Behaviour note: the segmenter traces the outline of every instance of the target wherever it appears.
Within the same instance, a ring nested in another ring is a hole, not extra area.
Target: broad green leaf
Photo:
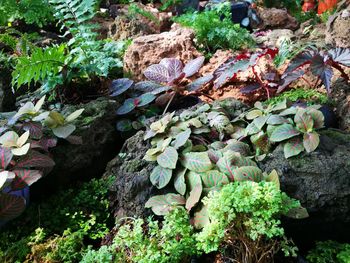
[[[73,133],[76,128],[76,126],[72,124],[68,124],[63,126],[59,126],[57,127],[52,129],[54,135],[60,138],[66,138]]]
[[[173,170],[165,168],[162,167],[158,165],[153,170],[150,176],[150,179],[151,183],[159,189],[161,189],[165,187],[168,184],[172,177]]]
[[[311,116],[303,109],[299,109],[297,113],[294,118],[294,121],[297,127],[303,132],[311,132],[313,128],[314,122]]]
[[[266,122],[268,118],[268,116],[260,116],[253,120],[253,122],[257,129],[260,131],[266,123]]]
[[[226,143],[220,141],[217,141],[213,142],[213,143],[209,145],[209,148],[216,150],[219,150],[225,148],[226,144]]]
[[[315,132],[308,132],[310,133],[305,133],[303,136],[303,145],[305,149],[308,153],[313,152],[318,146],[320,142],[320,140],[319,135]]]
[[[300,134],[300,132],[294,128],[291,124],[284,124],[280,126],[279,126],[273,130],[270,139],[273,142],[280,142],[285,140],[296,136]]]
[[[1,193],[0,196],[0,220],[3,221],[7,221],[19,216],[25,209],[26,205],[26,202],[24,198],[19,196],[9,194],[5,193]]]
[[[297,155],[303,151],[304,151],[304,147],[302,142],[300,138],[298,137],[294,137],[286,142],[284,146],[284,152],[285,158],[289,158]]]
[[[199,202],[202,192],[202,186],[200,182],[199,184],[195,185],[195,186],[191,191],[189,196],[186,201],[186,205],[185,206],[188,211],[189,211]]]
[[[278,114],[281,116],[295,115],[297,113],[298,109],[297,107],[292,107],[288,108]]]
[[[147,208],[151,208],[153,212],[157,215],[162,216],[160,215],[165,215],[168,213],[177,206],[185,205],[186,201],[184,197],[180,195],[169,193],[171,194],[153,196],[146,202],[145,207]]]
[[[143,94],[139,97],[138,98],[139,101],[138,102],[137,107],[142,107],[147,105],[154,101],[156,98],[156,96],[150,93],[146,93],[144,94]]]
[[[129,131],[133,129],[132,124],[133,123],[129,120],[127,119],[123,119],[119,121],[118,121],[116,125],[118,131],[124,132]]]
[[[164,152],[157,157],[157,161],[159,165],[165,168],[174,169],[176,168],[176,166],[178,159],[178,154],[177,150],[173,147],[169,146],[164,151]]]
[[[75,120],[83,113],[84,109],[80,109],[75,111],[71,114],[65,119],[66,123],[67,123],[71,122]]]
[[[279,176],[276,170],[272,170],[269,175],[264,176],[264,180],[268,182],[272,182],[275,183],[277,188],[280,189],[280,185]]]
[[[308,108],[307,112],[312,118],[314,123],[313,128],[318,129],[323,128],[324,126],[324,116],[322,112],[318,110],[310,108]]]
[[[247,120],[252,120],[258,117],[263,115],[263,112],[260,110],[252,110],[248,112],[245,117],[246,117]]]
[[[174,186],[177,192],[181,194],[181,195],[185,195],[186,191],[185,175],[187,171],[187,169],[185,168],[181,168],[176,171],[174,181]]]
[[[259,149],[265,153],[268,153],[270,149],[271,146],[267,135],[262,131],[256,134],[251,136],[250,139],[253,144],[254,145]]]
[[[204,173],[200,173],[200,176],[202,180],[203,186],[205,188],[210,188],[224,185],[229,183],[229,181],[226,175],[216,170],[211,170]]]
[[[255,166],[245,166],[243,167],[242,167],[235,169],[234,174],[234,180],[237,181],[250,181],[259,182],[263,180],[263,175],[262,170]]]
[[[185,175],[188,191],[192,191],[196,185],[201,184],[203,184],[202,183],[201,179],[200,174],[197,173],[192,171],[187,171]]]
[[[281,116],[277,115],[272,115],[268,118],[267,123],[267,124],[272,125],[278,125],[282,124],[286,122],[286,119]]]
[[[130,99],[125,100],[122,106],[119,107],[116,112],[118,116],[119,115],[124,115],[129,113],[136,108],[136,106],[134,102],[134,99],[132,98],[128,98]]]
[[[209,159],[212,160],[210,161],[216,164],[219,160],[219,159],[223,157],[223,153],[221,151],[217,150],[210,149],[206,152],[208,152]]]
[[[212,162],[210,160],[207,152],[191,152],[189,153],[185,153],[181,159],[181,161],[182,165],[192,171],[197,172],[205,172],[211,169],[213,166]]]
[[[284,100],[278,103],[272,107],[271,112],[273,112],[283,110],[287,108],[287,101],[285,98]]]
[[[245,130],[245,135],[247,136],[255,134],[261,131],[260,130],[257,126],[256,126],[254,122],[250,122],[252,123],[248,124]]]
[[[180,133],[175,137],[175,141],[173,146],[177,149],[181,147],[186,143],[189,138],[191,134],[191,129],[186,129],[186,130]]]

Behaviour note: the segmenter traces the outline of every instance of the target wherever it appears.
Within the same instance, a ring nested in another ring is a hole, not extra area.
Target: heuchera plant
[[[24,104],[13,117],[3,123],[2,129],[0,131],[0,215],[0,221],[7,221],[16,217],[26,208],[26,201],[24,197],[15,195],[14,192],[25,188],[33,184],[52,169],[54,162],[48,155],[49,148],[56,146],[57,139],[49,133],[61,138],[67,138],[74,131],[75,127],[71,122],[81,114],[83,110],[78,110],[62,120],[60,124],[52,125],[52,116],[62,116],[56,112],[48,112],[41,109],[46,97],[42,97],[35,105],[31,101]],[[50,123],[49,127],[45,124]]]
[[[165,113],[176,95],[198,94],[199,90],[213,79],[213,75],[208,75],[197,79],[189,83],[188,79],[198,72],[204,62],[204,57],[199,57],[190,61],[185,66],[180,60],[173,58],[165,58],[161,60],[159,64],[155,64],[150,66],[145,70],[144,74],[148,80],[135,83],[131,80],[126,78],[113,81],[111,87],[111,96],[114,97],[121,95],[128,90],[131,91],[129,97],[117,111],[117,115],[125,115],[130,113],[135,110],[144,111],[147,118],[149,114],[148,110],[144,107],[155,101],[156,105],[165,106],[164,113]],[[132,126],[137,127],[137,123],[124,119],[117,123],[118,130],[130,130]],[[143,122],[145,118],[141,114],[141,122]],[[154,113],[153,109],[150,113]]]

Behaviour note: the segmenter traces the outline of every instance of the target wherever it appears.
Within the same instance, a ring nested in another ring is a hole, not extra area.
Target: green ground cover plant
[[[307,256],[307,260],[311,263],[345,263],[350,262],[350,244],[344,244],[328,240],[330,241],[322,241],[316,242],[316,247],[310,251],[309,252]]]

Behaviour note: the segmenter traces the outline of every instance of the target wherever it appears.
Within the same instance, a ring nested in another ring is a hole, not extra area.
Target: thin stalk
[[[164,110],[162,115],[166,115],[164,114],[166,113],[168,109],[176,94],[176,92],[174,92],[174,93],[167,104]]]

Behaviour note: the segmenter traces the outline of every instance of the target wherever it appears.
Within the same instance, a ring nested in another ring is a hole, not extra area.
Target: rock
[[[151,210],[144,207],[146,202],[151,196],[164,193],[165,189],[159,190],[151,184],[149,177],[156,164],[142,160],[146,152],[150,147],[148,142],[143,141],[144,132],[140,130],[137,134],[127,140],[124,145],[120,154],[108,164],[104,177],[111,177],[115,178],[114,182],[110,190],[110,207],[114,217],[119,218],[130,216],[133,217],[146,217],[152,214]],[[237,117],[246,107],[246,106],[237,100],[229,99],[228,100],[218,101],[214,103],[224,108],[231,118]],[[179,114],[181,110],[176,113]]]
[[[203,75],[209,74],[212,73],[220,66],[230,58],[231,58],[235,55],[234,54],[232,51],[228,50],[224,50],[218,49],[210,59],[209,62],[200,69],[200,74]]]
[[[276,29],[268,31],[263,35],[259,35],[254,37],[255,41],[259,44],[263,44],[268,47],[279,47],[283,41],[290,40],[294,40],[295,36],[292,30],[286,29]]]
[[[262,8],[258,9],[258,15],[262,21],[258,28],[263,29],[286,29],[295,30],[299,27],[297,20],[287,12],[288,11],[284,9],[270,8]]]
[[[31,187],[31,193],[36,197],[58,190],[71,184],[78,180],[87,180],[93,177],[101,177],[108,162],[113,158],[120,148],[122,144],[115,127],[116,119],[115,110],[117,106],[115,102],[104,98],[101,98],[82,105],[68,106],[63,110],[67,112],[72,112],[77,109],[83,108],[85,109],[81,117],[76,122],[77,129],[72,135],[81,136],[83,143],[79,145],[71,144],[64,140],[60,140],[58,144],[52,151],[52,157],[56,164],[51,172]]]
[[[8,69],[2,68],[0,66],[0,112],[12,111],[15,110],[15,105],[16,99],[14,93],[12,92],[11,85],[11,73]]]
[[[340,47],[349,48],[350,46],[350,5],[348,5],[347,8],[340,11],[336,13],[330,17],[327,23],[326,38],[325,37],[326,44],[329,44],[336,47]]]
[[[184,63],[201,55],[194,46],[193,40],[195,36],[194,32],[192,30],[185,28],[179,28],[172,31],[159,34],[155,34],[136,38],[126,51],[124,57],[124,71],[132,74],[132,78],[136,80],[140,80],[144,79],[143,72],[150,65],[159,63],[162,58],[177,58],[183,61]]]
[[[332,98],[334,101],[336,106],[336,110],[337,116],[339,120],[339,128],[345,131],[350,132],[350,84],[347,83],[340,78],[339,77],[332,85]]]
[[[350,178],[349,174],[350,168],[350,134],[344,134],[340,132],[332,130],[325,130],[321,138],[321,143],[318,149],[314,152],[295,157],[289,159],[285,159],[282,145],[279,145],[272,153],[271,157],[265,160],[260,166],[266,171],[276,169],[280,175],[281,188],[290,196],[301,201],[301,204],[308,210],[310,217],[303,220],[291,220],[288,225],[287,229],[295,241],[305,244],[309,245],[315,240],[340,239],[349,237],[350,231]],[[347,228],[343,228],[346,224]]]

